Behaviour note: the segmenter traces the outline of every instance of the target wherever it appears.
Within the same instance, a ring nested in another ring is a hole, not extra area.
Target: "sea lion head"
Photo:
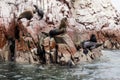
[[[38,6],[37,5],[33,5],[34,9],[35,7],[35,12],[37,12],[39,17],[41,18],[39,19],[42,19],[44,15],[44,11],[42,9],[38,8]]]
[[[59,29],[60,28],[61,29],[62,28],[66,28],[68,24],[68,21],[66,17],[62,19],[60,25]]]

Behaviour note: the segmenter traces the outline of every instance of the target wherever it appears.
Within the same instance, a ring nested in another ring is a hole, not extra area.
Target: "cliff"
[[[76,22],[80,25],[78,26],[82,28],[80,32],[79,30],[80,33],[85,35],[86,36],[85,38],[89,37],[89,35],[87,35],[92,33],[96,34],[99,41],[105,43],[104,48],[115,49],[115,48],[119,49],[120,45],[119,47],[119,42],[120,38],[119,40],[120,32],[119,34],[120,30],[119,31],[120,25],[119,18],[120,14],[117,11],[112,4],[110,0],[85,0],[87,1],[80,0],[76,0],[74,4],[75,9],[74,10],[75,13],[74,14]],[[83,39],[82,35],[80,38],[81,39]]]
[[[67,55],[61,55],[63,53],[67,53],[68,58],[67,59],[67,63],[70,59],[69,58],[71,58],[71,54],[75,54],[77,51],[75,45],[80,45],[80,42],[84,41],[89,39],[91,34],[95,34],[99,43],[104,43],[103,48],[112,49],[120,49],[120,45],[119,40],[120,32],[119,27],[120,29],[120,21],[119,23],[120,14],[115,9],[112,5],[110,0],[59,0],[13,0],[11,1],[7,0],[3,0],[5,1],[0,1],[0,48],[6,53],[8,53],[5,55],[9,55],[9,50],[8,46],[5,44],[9,44],[9,40],[7,40],[10,36],[14,39],[16,34],[14,33],[15,31],[16,26],[19,26],[20,32],[20,38],[19,40],[15,40],[15,50],[16,61],[21,62],[28,62],[37,63],[41,62],[38,57],[37,54],[36,50],[39,46],[35,44],[41,43],[39,44],[41,44],[42,32],[49,33],[49,31],[55,28],[58,28],[61,21],[64,17],[67,17],[69,25],[67,28],[67,34],[62,37],[62,38],[65,42],[65,44],[57,44],[59,53],[61,53],[58,55],[65,56]],[[31,10],[33,9],[32,5],[36,5],[44,11],[44,15],[43,19],[39,19],[38,15],[35,14],[31,20],[29,21],[25,19],[21,19],[21,22],[17,22],[17,18],[18,18],[20,14],[26,10]],[[40,45],[40,47],[44,47],[46,52],[49,53],[54,53],[56,50],[54,40],[49,38],[45,38],[43,41],[43,45],[42,46]],[[48,41],[52,41],[51,43]],[[6,58],[4,59],[8,59],[10,58]],[[52,61],[54,62],[54,58]]]

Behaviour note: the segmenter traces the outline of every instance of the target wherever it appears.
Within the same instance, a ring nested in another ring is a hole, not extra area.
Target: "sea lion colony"
[[[37,54],[35,55],[38,55],[40,59],[40,62],[43,63],[48,63],[48,59],[46,58],[46,54],[48,54],[47,57],[49,54],[50,62],[53,63],[53,62],[56,63],[64,64],[63,60],[64,62],[63,56],[64,58],[64,54],[63,53],[60,57],[59,55],[60,55],[58,52],[58,48],[59,48],[57,44],[58,41],[59,43],[59,39],[55,39],[58,38],[55,36],[62,35],[63,35],[67,33],[66,29],[68,25],[68,21],[67,18],[63,18],[60,22],[59,28],[57,29],[53,29],[49,31],[49,33],[44,32],[40,32],[47,37],[50,37],[49,42],[50,44],[51,39],[54,39],[55,40],[55,44],[54,49],[55,49],[54,54],[56,62],[55,60],[54,62],[54,58],[52,54],[51,54],[46,50],[44,45],[42,44],[38,45],[38,43],[36,43],[33,39],[34,45],[35,43],[37,50]],[[20,27],[17,23],[21,22],[22,17],[23,18],[27,18],[25,19],[30,20],[33,18],[33,14],[38,13],[36,14],[40,17],[39,20],[43,18],[44,14],[45,13],[41,10],[35,5],[32,6],[36,9],[35,10],[31,10],[22,12],[17,19],[18,20],[13,21],[15,22],[14,32],[15,36],[10,37],[10,36],[7,35],[9,34],[5,34],[7,37],[6,37],[9,43],[10,47],[9,47],[11,55],[11,59],[9,60],[14,61],[15,55],[15,40],[18,40],[19,41],[20,36],[19,31],[20,33]],[[101,46],[103,44],[98,44],[97,41],[96,37],[93,33],[93,36],[92,34],[90,40],[85,41],[80,43],[81,44],[77,44],[81,47],[77,47],[76,46],[77,50],[83,49],[82,53],[86,55],[89,54],[89,51],[93,51],[91,50]],[[72,54],[66,63],[69,65],[74,64],[74,60],[75,56],[74,58]],[[62,42],[64,42],[68,47],[70,50],[69,45],[70,44],[67,44],[62,38]],[[58,61],[58,55],[60,59]],[[5,33],[5,31],[3,32]]]

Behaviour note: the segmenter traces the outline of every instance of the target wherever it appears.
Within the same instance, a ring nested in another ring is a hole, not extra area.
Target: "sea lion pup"
[[[49,30],[51,31],[49,33],[41,32],[44,34],[51,37],[55,37],[54,36],[66,33],[67,24],[68,24],[67,18],[63,18],[60,23],[60,25],[58,29]]]
[[[43,10],[39,9],[37,5],[32,5],[34,6],[36,10],[35,10],[38,14],[38,15],[40,18],[41,20],[43,18],[44,14]]]

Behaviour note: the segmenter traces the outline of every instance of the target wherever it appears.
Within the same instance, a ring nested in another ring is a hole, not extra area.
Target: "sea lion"
[[[39,19],[42,19],[44,15],[44,12],[42,10],[38,9],[39,8],[35,5],[32,6],[36,9],[34,10],[35,9],[27,10],[23,12],[19,15],[18,20],[23,19],[21,18],[26,18],[27,20],[31,20],[32,17],[33,19],[33,13],[34,15],[37,11],[39,17],[41,18]]]
[[[34,12],[29,10],[27,11],[25,11],[19,15],[18,20],[18,21],[23,18],[26,18],[28,20],[32,20],[30,19],[34,17],[33,16]]]
[[[35,10],[38,14],[38,15],[40,18],[41,20],[43,18],[44,14],[43,10],[39,9],[37,5],[32,5],[34,6],[36,10]]]
[[[49,31],[49,33],[41,32],[47,36],[54,37],[57,35],[63,34],[66,33],[67,24],[68,24],[67,18],[63,18],[60,23],[60,25],[58,29],[54,29]]]
[[[81,43],[82,48],[84,49],[83,52],[83,53],[87,54],[89,49],[91,52],[91,50],[99,47],[103,44],[97,43],[97,41],[96,37],[93,33],[90,38],[90,40],[84,41]]]
[[[88,41],[84,41],[82,44],[83,49],[89,49],[90,50],[100,47],[102,44],[94,42]]]
[[[90,38],[90,40],[84,41],[81,43],[83,48],[86,49],[84,48],[88,48],[90,50],[98,47],[102,45],[102,44],[97,43],[97,40],[95,35],[93,33]]]

